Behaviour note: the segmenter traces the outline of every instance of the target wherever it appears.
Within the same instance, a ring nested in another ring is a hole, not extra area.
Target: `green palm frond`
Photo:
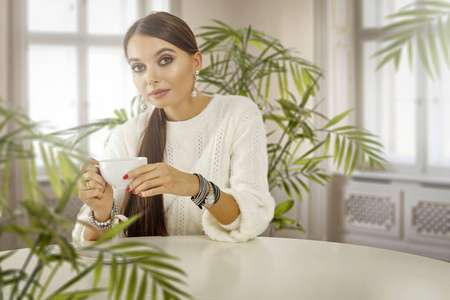
[[[154,299],[163,294],[164,299],[193,299],[179,286],[185,284],[183,278],[186,274],[172,262],[175,258],[162,252],[154,246],[125,242],[106,247],[102,246],[104,242],[132,224],[138,216],[133,217],[110,230],[100,239],[90,247],[78,249],[69,241],[64,231],[73,228],[75,220],[65,217],[62,213],[71,197],[76,191],[76,184],[81,175],[78,166],[85,156],[84,152],[77,147],[76,139],[65,139],[65,134],[43,134],[40,130],[39,125],[31,120],[18,108],[0,98],[0,168],[3,172],[1,176],[0,213],[6,210],[8,214],[2,216],[0,220],[0,237],[4,234],[14,234],[31,249],[22,266],[17,266],[11,269],[0,267],[0,299],[5,298],[5,292],[9,293],[9,299],[85,299],[95,295],[109,293],[117,299],[124,297],[128,299],[144,299],[146,283],[151,281],[154,292]],[[6,200],[10,197],[8,190],[11,165],[15,161],[20,162],[25,194],[25,200],[19,203],[19,209],[11,211]],[[48,178],[59,201],[52,206],[46,194],[37,185],[36,160],[37,153],[42,157]],[[109,272],[103,265],[107,256],[113,260],[122,275],[121,285],[114,282],[108,287],[98,288],[100,276]],[[69,264],[73,270],[77,270],[77,274],[52,291],[47,290],[61,266]],[[68,291],[72,286],[90,274],[95,274],[92,288],[81,291]],[[96,262],[87,266],[80,257],[80,251],[89,251],[99,255]],[[114,125],[124,121],[129,117],[123,111],[119,111]],[[0,262],[6,259],[15,252],[0,256]],[[44,278],[43,271],[50,268],[50,275]],[[36,141],[38,146],[33,146]]]
[[[383,157],[383,145],[378,141],[377,136],[360,127],[354,126],[350,126],[334,127],[354,109],[350,109],[338,115],[328,122],[320,131],[323,131],[327,133],[325,140],[324,155],[327,155],[332,137],[335,136],[334,143],[333,161],[336,165],[338,169],[342,167],[345,175],[351,175],[359,161],[360,163],[361,170],[364,170],[365,162],[369,161],[371,171],[377,166],[382,169],[384,169],[383,164],[387,162]]]
[[[340,122],[352,112],[352,110],[345,111],[330,120],[325,116],[310,109],[302,108],[301,104],[296,105],[292,102],[281,99],[277,101],[281,107],[278,112],[272,112],[266,115],[264,119],[275,121],[283,131],[278,143],[268,143],[269,165],[268,179],[270,189],[277,187],[285,191],[290,201],[296,198],[301,202],[306,194],[311,197],[309,182],[313,182],[320,185],[324,185],[332,178],[320,164],[332,158],[337,168],[342,170],[345,175],[351,175],[358,164],[364,170],[365,162],[369,163],[372,171],[376,166],[382,169],[385,162],[382,151],[383,147],[378,141],[376,136],[364,129],[356,126],[346,126],[336,127]],[[283,215],[279,217],[275,215],[271,222],[272,224],[271,232],[288,229],[302,231],[304,230],[298,222]],[[328,121],[322,128],[316,128],[312,118],[313,114]],[[325,138],[320,138],[318,133],[325,133]],[[334,148],[329,149],[334,137]],[[308,145],[306,149],[304,144]]]
[[[115,117],[102,119],[86,124],[81,125],[66,129],[51,133],[51,137],[63,139],[72,147],[76,147],[82,141],[91,135],[105,128],[109,129],[111,134],[111,130],[117,126],[123,124],[135,116],[141,113],[141,109],[138,100],[138,96],[136,96],[132,99],[129,112],[124,109],[115,109],[113,113]]]
[[[383,145],[377,141],[377,137],[374,135],[358,127],[352,126],[344,126],[346,127],[336,128],[329,133],[336,135],[335,144],[335,151],[333,157],[334,162],[337,163],[338,168],[343,167],[344,174],[349,175],[353,172],[358,162],[360,162],[361,170],[364,170],[365,162],[368,161],[370,165],[370,169],[373,170],[377,166],[382,169],[384,169],[383,164],[387,162],[382,156]],[[327,139],[331,139],[330,135]]]
[[[380,61],[377,66],[377,70],[393,60],[397,69],[402,55],[407,55],[411,68],[415,50],[418,54],[419,60],[431,78],[439,77],[441,73],[441,68],[444,64],[440,61],[444,60],[446,68],[450,68],[450,3],[443,1],[424,1],[410,4],[406,6],[396,13],[387,17],[394,22],[382,28],[383,37],[381,41],[387,44],[383,48],[373,54],[372,57],[379,57]]]
[[[3,120],[0,125],[2,131],[0,131],[0,165],[4,170],[4,175],[2,179],[2,200],[1,207],[5,207],[5,202],[8,197],[8,184],[11,170],[10,166],[13,161],[20,161],[24,192],[27,199],[31,199],[37,201],[39,196],[44,195],[37,185],[36,159],[38,156],[43,159],[44,165],[48,178],[57,197],[63,196],[63,187],[73,181],[78,171],[78,166],[84,159],[85,155],[84,151],[67,142],[65,139],[49,134],[44,134],[40,129],[40,124],[32,121],[24,114],[20,108],[0,99],[0,115]],[[75,188],[71,191],[75,194]]]
[[[109,298],[113,297],[117,299],[124,295],[128,299],[134,299],[134,295],[142,293],[143,284],[137,286],[136,282],[142,282],[153,281],[161,294],[170,293],[177,299],[185,298],[192,299],[190,295],[181,289],[178,285],[185,285],[183,278],[187,274],[173,263],[177,258],[163,252],[158,248],[146,243],[124,241],[116,244],[102,245],[108,239],[104,238],[91,245],[77,249],[61,234],[60,228],[74,224],[44,204],[25,202],[21,204],[26,208],[27,214],[33,225],[29,227],[17,224],[14,219],[0,224],[0,231],[16,234],[29,245],[30,252],[28,257],[21,268],[9,269],[0,269],[0,279],[3,286],[11,288],[10,299],[19,299],[25,295],[29,295],[34,299],[43,299],[49,285],[58,270],[65,264],[69,264],[78,273],[70,278],[63,284],[55,288],[45,299],[67,299],[73,296],[77,299],[82,295],[109,294]],[[93,283],[92,288],[77,292],[77,295],[67,290],[89,274],[93,274]],[[135,216],[107,232],[110,237],[118,234],[137,220],[139,216]],[[98,288],[99,278],[105,273],[109,274],[113,277],[119,274],[120,280],[111,282],[108,287]],[[80,258],[80,253],[98,256],[93,264],[88,265]],[[50,268],[52,271],[49,277],[45,278],[40,277],[45,268]],[[112,261],[111,270],[102,267],[107,261]],[[38,262],[34,265],[30,264],[31,257],[35,257]],[[7,259],[7,255],[0,257],[0,261]],[[66,192],[66,198],[71,192]]]
[[[221,93],[247,96],[253,100],[262,108],[268,108],[268,98],[271,91],[271,80],[277,80],[278,88],[276,92],[280,98],[287,98],[292,88],[302,96],[311,80],[321,73],[319,68],[313,64],[295,55],[294,51],[283,46],[279,40],[269,36],[260,31],[254,29],[250,26],[246,28],[234,29],[220,21],[214,21],[218,26],[205,26],[200,28],[204,31],[196,36],[204,41],[199,47],[201,52],[210,57],[210,65],[202,69],[199,81],[207,84],[205,90],[215,87],[214,93]],[[288,84],[291,79],[293,83],[293,88]]]
[[[294,205],[294,200],[286,200],[276,206],[272,223],[274,225],[271,229],[273,235],[273,231],[288,230],[294,230],[299,231],[305,233],[305,231],[300,223],[283,215],[292,209]]]

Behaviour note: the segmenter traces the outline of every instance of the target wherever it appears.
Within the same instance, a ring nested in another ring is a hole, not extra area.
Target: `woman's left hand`
[[[199,181],[197,176],[193,174],[182,172],[164,163],[156,163],[142,166],[126,174],[124,177],[130,179],[135,178],[127,188],[127,191],[131,191],[141,197],[148,197],[160,194],[171,194],[181,196],[196,196],[199,191]]]

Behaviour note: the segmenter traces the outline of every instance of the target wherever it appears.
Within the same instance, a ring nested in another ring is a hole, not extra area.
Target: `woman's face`
[[[192,99],[191,94],[194,87],[194,79],[195,71],[201,69],[201,56],[198,52],[194,55],[190,54],[175,46],[163,40],[150,36],[139,34],[135,34],[130,39],[127,46],[127,50],[128,62],[131,68],[134,83],[143,98],[158,108],[163,108],[167,111],[184,109]]]

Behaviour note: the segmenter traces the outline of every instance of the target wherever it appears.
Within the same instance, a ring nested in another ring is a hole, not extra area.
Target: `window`
[[[49,131],[60,130],[111,116],[115,108],[128,108],[130,101],[136,94],[122,49],[122,39],[127,28],[140,16],[138,0],[121,1],[101,0],[87,0],[83,1],[73,0],[27,0],[28,62],[28,104],[30,117],[37,121],[43,122],[44,130]],[[94,157],[101,157],[106,132],[101,132],[91,136],[82,146]]]
[[[131,74],[122,49],[123,36],[130,25],[149,11],[170,11],[170,1],[163,0],[23,0],[26,19],[26,43],[27,63],[24,71],[27,84],[26,102],[31,119],[41,122],[44,131],[48,132],[65,129],[112,116],[115,109],[129,108],[132,98],[138,94],[131,79]],[[81,145],[93,157],[101,158],[108,129],[93,134]]]
[[[360,104],[360,124],[379,136],[385,148],[387,158],[390,162],[389,171],[420,175],[438,175],[450,169],[450,122],[448,118],[450,111],[450,87],[444,82],[450,82],[450,71],[446,68],[440,79],[433,81],[426,76],[426,71],[418,64],[414,64],[412,71],[404,54],[397,71],[391,63],[375,71],[379,58],[370,58],[373,53],[382,48],[380,28],[387,24],[386,16],[397,11],[414,0],[384,0],[380,1],[358,0],[357,5],[356,31],[357,71],[356,82],[358,99],[363,99]],[[417,57],[412,60],[417,62]]]

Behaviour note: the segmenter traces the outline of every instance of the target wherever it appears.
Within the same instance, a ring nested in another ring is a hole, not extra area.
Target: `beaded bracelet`
[[[113,226],[116,215],[118,211],[118,207],[116,204],[115,200],[113,200],[113,206],[111,212],[110,218],[107,220],[103,222],[101,222],[95,219],[93,210],[91,209],[88,214],[88,219],[91,225],[92,225],[98,230],[103,230],[111,228]]]

